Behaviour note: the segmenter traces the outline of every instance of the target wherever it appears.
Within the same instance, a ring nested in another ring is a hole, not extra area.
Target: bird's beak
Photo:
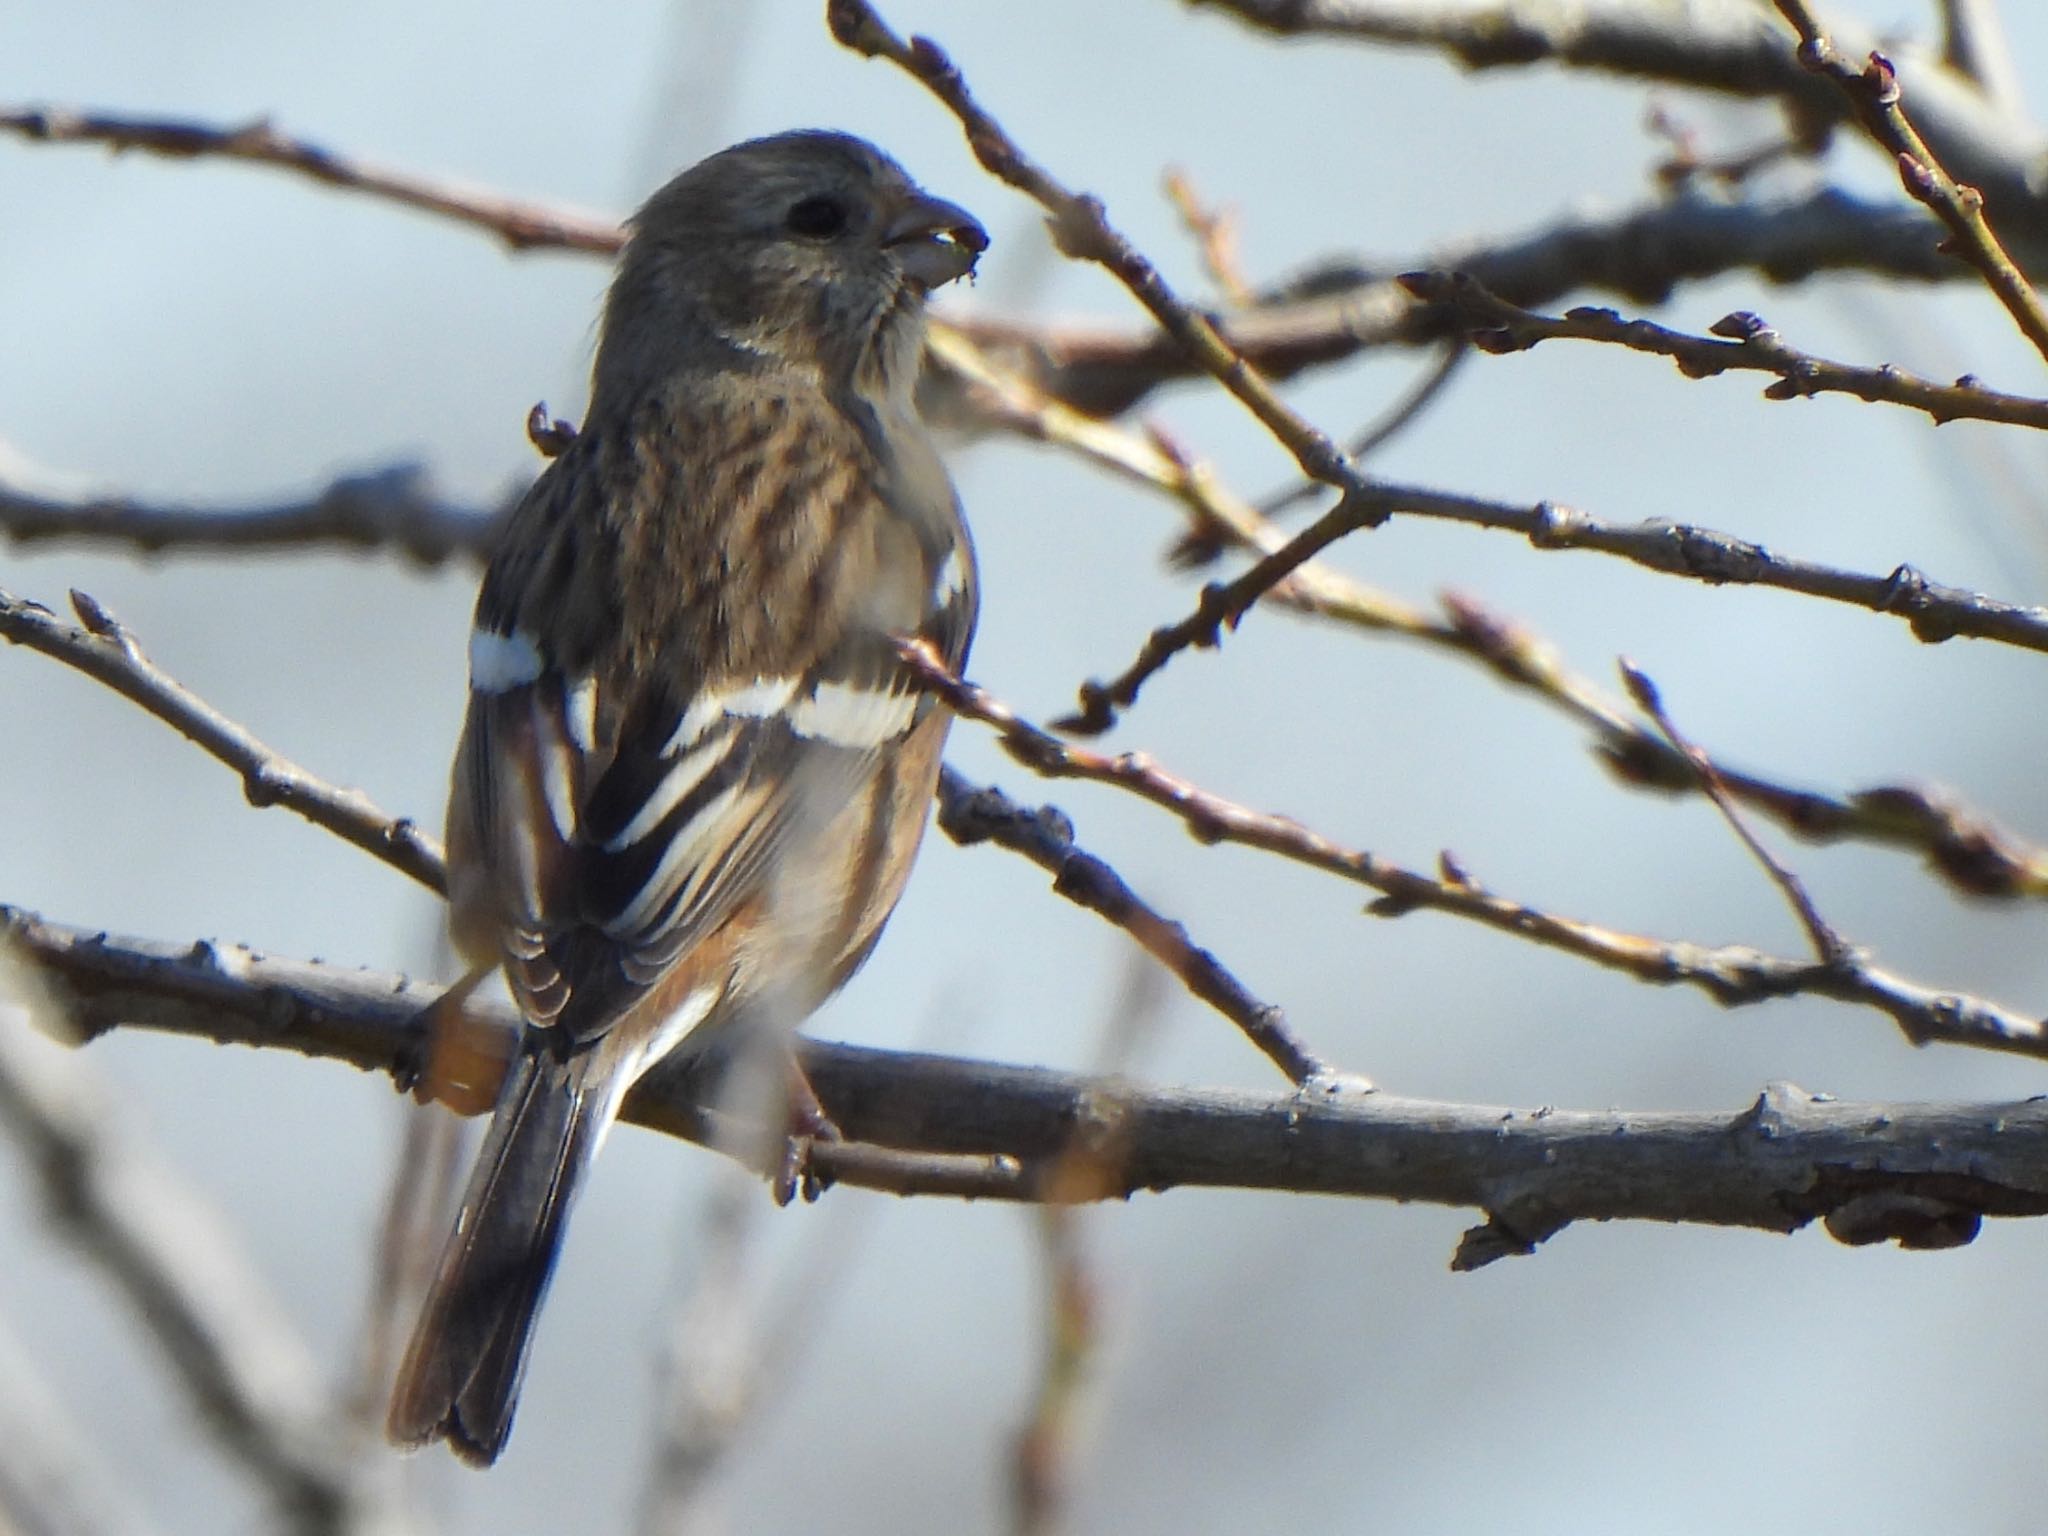
[[[884,245],[896,254],[905,274],[927,292],[972,272],[980,255],[988,246],[988,236],[977,220],[955,204],[921,194],[907,203],[887,225],[882,236]]]

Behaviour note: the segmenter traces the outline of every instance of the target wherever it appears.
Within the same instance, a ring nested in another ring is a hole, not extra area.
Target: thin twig
[[[1803,66],[1836,82],[1872,138],[1894,157],[1905,191],[1935,214],[1951,232],[1951,248],[1974,266],[2021,330],[2048,361],[2048,311],[1987,221],[1984,195],[1976,187],[1959,184],[1928,145],[1902,107],[1902,90],[1894,64],[1881,53],[1870,51],[1866,68],[1858,70],[1837,50],[1804,0],[1775,0],[1779,11],[1800,35],[1799,60]]]
[[[338,789],[280,755],[146,660],[134,638],[91,597],[72,594],[85,629],[65,624],[46,609],[0,591],[0,635],[71,665],[130,699],[240,774],[252,805],[280,804],[436,890],[444,891],[445,869],[440,845],[409,818],[394,818],[356,791]],[[1054,891],[1115,923],[1171,970],[1196,996],[1226,1015],[1297,1083],[1331,1073],[1330,1066],[1293,1036],[1280,1009],[1253,997],[1212,953],[1193,944],[1182,927],[1144,903],[1106,862],[1072,846],[1071,830],[1057,812],[1027,813],[994,789],[981,789],[947,770],[940,785],[941,813],[952,836],[963,842],[990,840],[1023,854],[1055,875]]]
[[[1984,594],[1934,583],[1914,567],[1902,564],[1883,576],[1848,570],[1778,553],[1762,545],[1711,528],[1653,520],[1618,523],[1551,501],[1523,505],[1379,480],[1368,497],[1350,499],[1297,536],[1297,543],[1322,547],[1350,529],[1398,514],[1520,533],[1538,549],[1592,551],[1616,557],[1643,568],[1709,584],[1747,584],[1815,597],[1898,618],[1921,640],[1932,643],[1963,637],[1991,640],[2036,652],[2048,652],[2048,608],[2010,603]]]
[[[2048,897],[2048,851],[2009,834],[1949,794],[1908,785],[1882,785],[1836,795],[1801,788],[1708,759],[1714,779],[1730,794],[1810,842],[1856,839],[1915,851],[1957,891],[1984,898]],[[1446,617],[1427,638],[1487,664],[1503,682],[1530,691],[1591,731],[1597,756],[1624,784],[1674,794],[1699,792],[1704,780],[1693,759],[1622,713],[1619,703],[1562,663],[1552,644],[1464,594],[1446,593],[1443,600]]]
[[[1053,1536],[1066,1527],[1075,1451],[1084,1441],[1081,1419],[1087,1407],[1091,1371],[1099,1351],[1099,1298],[1082,1239],[1077,1211],[1066,1201],[1049,1201],[1036,1211],[1042,1272],[1044,1332],[1042,1356],[1025,1420],[1014,1437],[1011,1461],[1011,1531],[1014,1536]]]
[[[1591,732],[1599,758],[1626,784],[1667,793],[1697,793],[1700,779],[1684,755],[1630,718],[1620,702],[1563,663],[1552,644],[1467,594],[1446,592],[1435,614],[1314,560],[1303,563],[1266,593],[1260,601],[1368,633],[1398,636],[1477,662],[1507,685],[1529,691]],[[2048,851],[2015,836],[1944,791],[1891,783],[1835,795],[1799,787],[1715,761],[1715,771],[1729,791],[1803,838],[1821,843],[1855,838],[1916,852],[1957,891],[1990,898],[2048,897]],[[1264,554],[1283,548],[1287,535],[1155,427],[1147,437],[1076,414],[990,362],[961,338],[951,338],[945,358],[989,394],[985,418],[1077,454],[1098,466],[1164,494],[1180,505],[1189,523],[1188,539],[1212,539]],[[1142,658],[1117,679],[1083,686],[1080,710],[1055,722],[1058,729],[1088,734],[1109,727],[1146,679]]]
[[[1392,261],[1337,256],[1314,264],[1248,308],[1215,318],[1231,345],[1268,378],[1283,379],[1378,349],[1435,345],[1455,334],[1445,312],[1417,303],[1397,280],[1400,273],[1425,267],[1468,271],[1491,291],[1524,305],[1548,305],[1592,289],[1643,307],[1663,303],[1681,286],[1744,270],[1772,283],[1797,284],[1831,272],[1863,272],[1918,282],[1962,282],[1975,273],[1937,249],[1925,210],[1907,201],[1871,202],[1830,186],[1786,195],[1733,200],[1711,195],[1661,196],[1620,212],[1564,215],[1530,232]],[[1041,392],[1091,416],[1115,416],[1133,408],[1155,389],[1206,371],[1158,328],[954,316],[954,328],[1031,378]]]
[[[1301,564],[1260,600],[1363,632],[1399,636],[1477,662],[1510,686],[1528,690],[1593,733],[1599,758],[1627,784],[1667,793],[1697,793],[1700,779],[1684,756],[1630,717],[1622,704],[1562,662],[1552,644],[1465,593],[1445,593],[1436,614],[1312,560]],[[1958,891],[1994,898],[2048,897],[2048,852],[2005,831],[1945,792],[1888,784],[1836,796],[1794,786],[1716,762],[1716,771],[1730,791],[1805,839],[1824,842],[1855,838],[1916,851]],[[1156,425],[1145,435],[1082,415],[1044,395],[957,334],[935,344],[940,360],[978,391],[975,407],[986,422],[1074,453],[1093,465],[1169,497],[1184,511],[1190,540],[1214,540],[1266,555],[1282,548],[1288,539],[1258,508],[1236,496],[1213,470],[1189,454]],[[1086,732],[1114,724],[1116,698],[1127,704],[1135,690],[1127,676],[1082,693],[1082,710],[1057,722],[1060,729]]]
[[[1748,824],[1721,780],[1710,758],[1682,735],[1663,702],[1660,691],[1651,678],[1625,658],[1618,664],[1633,699],[1655,722],[1672,747],[1685,756],[1699,777],[1704,793],[1739,840],[1776,885],[1805,930],[1819,960],[1828,965],[1853,963],[1852,947],[1826,919],[1797,875],[1770,850]]]
[[[1758,174],[1786,160],[1815,152],[1808,135],[1784,132],[1744,149],[1711,155],[1701,152],[1698,130],[1663,103],[1653,101],[1646,114],[1645,126],[1649,132],[1671,144],[1671,154],[1654,168],[1659,183],[1675,193],[1689,188],[1702,179],[1726,190],[1744,189]]]
[[[444,890],[443,854],[437,841],[409,818],[392,817],[359,791],[339,789],[304,770],[175,681],[145,656],[133,636],[90,596],[74,591],[71,600],[84,628],[67,624],[46,608],[0,590],[0,638],[30,648],[99,681],[176,730],[240,775],[245,796],[253,807],[283,806],[438,892]]]
[[[486,190],[378,165],[278,131],[266,117],[234,127],[55,107],[0,106],[0,130],[38,142],[100,144],[116,152],[139,151],[180,159],[217,157],[286,169],[340,189],[363,193],[486,230],[515,251],[556,248],[603,254],[618,250],[625,234],[616,221],[565,207],[517,200]]]
[[[1286,817],[1258,812],[1213,794],[1134,752],[1111,757],[1074,746],[1023,719],[986,691],[952,674],[925,641],[897,640],[897,653],[923,686],[943,698],[956,714],[992,726],[1014,759],[1043,776],[1106,783],[1170,811],[1198,842],[1226,842],[1260,849],[1378,891],[1367,911],[1387,918],[1421,910],[1440,910],[1645,981],[1693,985],[1728,1007],[1794,995],[1825,997],[1882,1011],[1916,1045],[1938,1040],[2027,1055],[2048,1057],[2048,1024],[2012,1009],[1956,993],[1934,991],[1876,967],[1859,955],[1842,964],[1775,957],[1747,946],[1711,947],[1638,935],[1543,911],[1486,890],[1448,852],[1441,856],[1441,879],[1427,876],[1364,850],[1353,849]]]
[[[1962,1105],[1847,1103],[1776,1083],[1740,1113],[1499,1108],[1336,1091],[1265,1093],[1146,1085],[1032,1068],[806,1042],[804,1068],[849,1143],[816,1149],[840,1183],[881,1184],[895,1192],[1033,1200],[1043,1192],[1043,1173],[1089,1117],[1114,1117],[1123,1146],[1113,1187],[1093,1188],[1092,1199],[1195,1186],[1319,1193],[1483,1209],[1488,1219],[1465,1235],[1455,1265],[1467,1269],[1533,1248],[1571,1222],[1627,1219],[1711,1223],[1787,1233],[1820,1218],[1840,1241],[1942,1247],[1970,1240],[1983,1217],[2048,1215],[2048,1100]],[[0,907],[0,920],[39,963],[69,1014],[95,1033],[123,1025],[297,1051],[388,1073],[409,1071],[422,1047],[421,1006],[439,991],[395,977],[216,946],[134,941],[57,925]],[[732,1145],[699,1106],[717,1101],[712,1063],[703,1056],[653,1072],[626,1102],[626,1119],[716,1147]],[[870,1180],[871,1165],[845,1154],[872,1148],[895,1160],[896,1181]]]
[[[866,56],[887,58],[925,85],[960,121],[971,149],[987,171],[1036,200],[1049,213],[1055,242],[1066,255],[1103,265],[1144,306],[1161,328],[1247,408],[1292,455],[1306,476],[1350,493],[1366,487],[1331,439],[1287,405],[1223,336],[1209,318],[1181,299],[1147,258],[1109,223],[1100,199],[1070,191],[1024,153],[993,116],[978,104],[951,58],[929,38],[913,37],[907,44],[890,29],[866,0],[827,0],[827,21],[840,44]]]
[[[1030,160],[974,100],[945,52],[923,37],[904,43],[863,0],[829,0],[828,21],[841,44],[867,55],[886,57],[927,86],[962,122],[974,153],[992,173],[1029,193],[1053,214],[1056,238],[1068,253],[1101,263],[1121,279],[1177,344],[1187,349],[1269,428],[1309,477],[1343,491],[1337,505],[1185,620],[1191,632],[1212,637],[1243,614],[1262,592],[1340,537],[1382,524],[1397,511],[1524,532],[1541,548],[1595,548],[1661,571],[1716,583],[1734,581],[1770,585],[1906,616],[1921,639],[1945,639],[1964,632],[2048,650],[2048,612],[1934,588],[1916,571],[1902,565],[1886,578],[1863,577],[1773,555],[1758,545],[1707,530],[1648,524],[1629,530],[1547,502],[1532,509],[1365,479],[1352,468],[1334,443],[1283,403],[1209,322],[1175,297],[1148,261],[1108,225],[1098,201],[1071,193]]]
[[[1554,502],[1520,505],[1417,486],[1375,480],[1370,488],[1350,494],[1284,544],[1271,549],[1237,578],[1205,588],[1195,611],[1153,639],[1131,671],[1141,682],[1163,657],[1189,645],[1212,645],[1272,589],[1341,538],[1402,514],[1520,533],[1538,549],[1595,551],[1645,568],[1709,584],[1736,583],[1769,587],[1899,617],[1925,642],[1940,642],[1963,635],[2048,653],[2048,607],[2014,605],[1979,593],[1937,585],[1907,564],[1880,578],[1777,553],[1762,545],[1712,529],[1658,521],[1618,524]],[[1090,729],[1116,699],[1113,682],[1093,710],[1087,691],[1073,728]]]
[[[1689,378],[1707,378],[1733,371],[1764,372],[1777,378],[1763,393],[1778,402],[1840,392],[1868,402],[1900,405],[1925,412],[1938,424],[1966,418],[2048,430],[2048,399],[1990,390],[1968,375],[1949,385],[1922,379],[1890,365],[1870,367],[1835,362],[1790,348],[1764,320],[1750,312],[1731,313],[1713,324],[1711,337],[1688,334],[1641,319],[1626,319],[1610,309],[1578,306],[1562,316],[1541,315],[1500,299],[1462,273],[1417,272],[1401,279],[1420,299],[1448,305],[1462,317],[1475,348],[1493,354],[1524,351],[1547,339],[1572,339],[1599,342],[1672,359]]]
[[[1164,175],[1164,192],[1186,230],[1193,238],[1204,270],[1223,298],[1234,307],[1253,303],[1252,291],[1240,265],[1238,218],[1235,209],[1210,207],[1203,201],[1187,172],[1171,166]]]
[[[938,825],[962,847],[989,840],[1021,854],[1054,876],[1054,891],[1121,927],[1197,997],[1234,1022],[1297,1086],[1335,1075],[1330,1064],[1295,1035],[1280,1008],[1253,996],[1211,951],[1194,944],[1181,924],[1162,915],[1139,897],[1108,863],[1075,845],[1073,826],[1063,812],[1049,806],[1026,810],[997,788],[973,785],[947,766],[940,775]]]
[[[1401,292],[1391,273],[1426,265],[1457,267],[1516,302],[1538,305],[1590,286],[1642,304],[1660,301],[1678,284],[1748,266],[1774,281],[1793,282],[1825,270],[1859,270],[1929,281],[1954,280],[1962,270],[1930,248],[1918,209],[1870,205],[1831,187],[1781,201],[1732,204],[1705,198],[1659,199],[1621,215],[1567,218],[1532,235],[1369,271],[1352,261],[1328,261],[1217,324],[1239,354],[1270,377],[1283,377],[1378,346],[1431,344],[1445,335],[1442,319]],[[1094,415],[1120,414],[1153,388],[1200,368],[1180,345],[1159,335],[956,316],[933,329],[955,329],[981,346],[1013,351],[1044,393]],[[223,156],[332,182],[326,171],[362,163],[323,149],[283,157],[249,153],[264,141],[239,128],[52,107],[0,109],[0,130],[44,142],[94,142],[194,159]],[[392,172],[340,181],[351,191],[398,200],[529,249],[553,247],[606,255],[623,243],[623,226],[574,211]],[[53,514],[69,533],[73,507],[58,505]],[[143,519],[140,543],[163,537]],[[434,192],[423,200],[405,195],[414,184]],[[164,533],[176,536],[184,523],[171,519]],[[32,503],[19,515],[39,516]]]
[[[714,1480],[754,1416],[765,1341],[756,1295],[759,1206],[747,1182],[722,1169],[729,1176],[713,1183],[704,1217],[691,1235],[696,1274],[666,1327],[657,1362],[656,1440],[635,1523],[636,1536],[708,1536],[723,1526],[710,1508]]]
[[[1434,362],[1399,398],[1346,442],[1343,450],[1352,461],[1362,463],[1412,425],[1439,398],[1472,351],[1462,339],[1454,338],[1441,346]],[[1305,480],[1258,501],[1257,510],[1267,518],[1276,517],[1323,494],[1326,488],[1316,482]],[[1176,557],[1190,564],[1202,564],[1205,553],[1191,538],[1176,548]]]

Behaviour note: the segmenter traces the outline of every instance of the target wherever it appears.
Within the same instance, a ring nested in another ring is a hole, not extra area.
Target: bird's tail
[[[437,1267],[394,1391],[386,1432],[395,1444],[413,1449],[445,1436],[460,1459],[481,1467],[495,1462],[508,1438],[537,1314],[554,1268],[570,1206],[621,1097],[606,1080],[609,1052],[586,1051],[564,1061],[546,1051],[527,1050],[512,1062],[454,1227]]]

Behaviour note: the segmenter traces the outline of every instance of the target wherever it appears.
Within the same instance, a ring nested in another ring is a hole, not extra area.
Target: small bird
[[[921,636],[958,669],[977,619],[977,568],[956,495],[913,405],[928,292],[972,271],[988,237],[969,213],[921,191],[895,161],[857,137],[807,130],[751,141],[719,152],[667,183],[636,215],[605,307],[587,417],[513,513],[482,584],[470,646],[469,708],[453,769],[447,836],[451,933],[472,968],[453,1000],[501,965],[523,1022],[482,1149],[399,1374],[387,1430],[405,1448],[444,1438],[465,1462],[489,1466],[506,1446],[530,1340],[578,1186],[632,1084],[659,1061],[735,1042],[770,1050],[786,1078],[792,1142],[834,1134],[795,1063],[792,1031],[864,961],[900,895],[924,829],[949,715],[903,673],[891,637]]]

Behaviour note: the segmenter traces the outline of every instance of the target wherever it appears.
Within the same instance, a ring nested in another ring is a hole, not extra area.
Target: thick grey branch
[[[1034,1199],[1047,1172],[1085,1142],[1117,1145],[1121,1155],[1090,1192],[1106,1197],[1184,1187],[1232,1187],[1420,1202],[1484,1210],[1488,1220],[1467,1235],[1456,1262],[1466,1268],[1532,1247],[1573,1221],[1626,1219],[1742,1226],[1788,1233],[1819,1217],[1840,1240],[1942,1247],[1970,1239],[1983,1216],[2048,1214],[2048,1101],[1988,1105],[1846,1104],[1780,1084],[1737,1114],[1519,1110],[1336,1091],[1272,1093],[1160,1088],[1040,1069],[810,1042],[804,1063],[828,1110],[854,1143],[817,1148],[822,1172],[899,1191]],[[110,938],[0,908],[0,917],[79,1027],[92,1034],[131,1025],[342,1060],[405,1077],[420,1049],[417,1012],[436,992],[394,976],[258,955],[228,944],[176,945]],[[675,1135],[710,1140],[711,1067],[701,1061],[656,1072],[628,1099],[626,1118]]]

